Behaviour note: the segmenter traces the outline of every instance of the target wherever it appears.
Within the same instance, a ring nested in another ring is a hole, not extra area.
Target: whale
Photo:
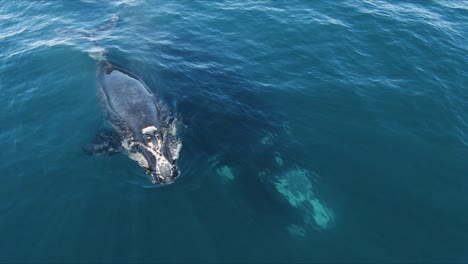
[[[165,185],[173,183],[180,174],[178,163],[179,155],[182,145],[177,130],[177,119],[164,102],[156,96],[138,76],[124,69],[105,60],[97,61],[96,85],[98,98],[110,128],[108,133],[99,133],[92,144],[84,148],[87,154],[104,154],[123,153],[136,162],[145,172],[153,184]]]
[[[168,107],[166,103],[149,88],[141,78],[123,67],[112,63],[105,48],[97,42],[101,33],[110,32],[116,28],[119,18],[116,14],[112,17],[102,25],[93,30],[57,29],[55,32],[65,37],[77,38],[87,40],[93,45],[87,54],[96,61],[96,87],[98,99],[106,117],[105,128],[98,131],[90,143],[83,147],[84,153],[88,155],[112,155],[118,153],[122,153],[138,163],[153,184],[166,185],[173,183],[180,174],[178,165],[179,155],[182,145],[178,132],[179,122],[177,116]]]

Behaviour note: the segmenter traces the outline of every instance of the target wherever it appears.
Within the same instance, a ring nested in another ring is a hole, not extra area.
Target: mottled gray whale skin
[[[169,112],[164,104],[159,100],[155,96],[140,78],[121,68],[105,61],[99,61],[97,71],[97,90],[99,99],[111,126],[117,133],[126,154],[143,168],[153,183],[163,185],[172,183],[180,173],[177,163],[182,142],[177,138],[176,119]]]

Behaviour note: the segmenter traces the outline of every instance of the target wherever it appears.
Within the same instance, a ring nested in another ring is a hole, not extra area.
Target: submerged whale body
[[[110,125],[117,136],[109,138],[118,140],[118,147],[141,167],[145,170],[151,181],[156,184],[171,184],[180,173],[177,163],[181,145],[180,141],[177,137],[176,118],[172,116],[165,105],[159,100],[155,96],[140,78],[125,70],[106,61],[99,61],[97,72],[97,89],[99,98]],[[117,145],[106,143],[106,146]]]

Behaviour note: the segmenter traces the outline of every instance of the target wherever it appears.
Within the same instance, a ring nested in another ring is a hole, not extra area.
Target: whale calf
[[[100,134],[99,138],[101,142],[97,142],[93,145],[85,148],[86,152],[92,154],[98,153],[123,151],[128,157],[137,162],[140,167],[144,169],[152,183],[163,185],[172,183],[181,174],[178,165],[179,152],[182,146],[181,141],[177,136],[176,117],[172,115],[164,103],[158,99],[140,78],[126,70],[101,59],[97,66],[97,94],[108,121],[112,130],[112,136]]]

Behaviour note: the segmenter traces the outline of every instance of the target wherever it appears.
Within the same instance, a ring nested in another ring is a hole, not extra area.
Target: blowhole
[[[109,75],[113,70],[113,68],[111,67],[107,67],[106,70],[106,74]]]

